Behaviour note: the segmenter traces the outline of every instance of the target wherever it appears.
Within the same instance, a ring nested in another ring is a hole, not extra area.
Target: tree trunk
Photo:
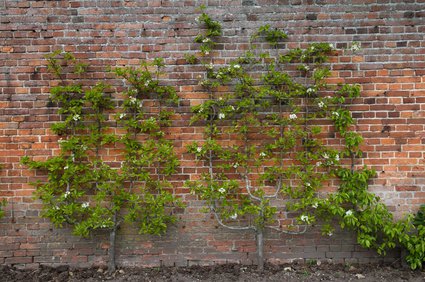
[[[257,231],[256,235],[257,251],[257,257],[258,271],[262,272],[264,269],[264,244],[263,229],[261,228],[260,227]]]
[[[109,256],[108,267],[108,271],[109,273],[113,273],[116,269],[116,256],[115,251],[117,227],[118,227],[117,219],[117,215],[115,211],[113,218],[114,224],[114,225],[111,231],[110,230],[109,247],[109,253],[108,251]]]

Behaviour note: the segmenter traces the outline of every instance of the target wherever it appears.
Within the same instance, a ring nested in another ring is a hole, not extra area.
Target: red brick
[[[202,203],[183,186],[184,179],[197,179],[209,169],[186,152],[185,146],[193,141],[203,141],[203,130],[201,126],[188,126],[190,115],[189,106],[200,103],[209,97],[197,83],[203,67],[199,65],[187,66],[182,54],[189,50],[196,53],[193,38],[198,33],[195,22],[195,1],[10,1],[2,15],[0,37],[4,41],[0,50],[0,162],[4,164],[0,176],[0,195],[14,200],[15,221],[20,224],[9,224],[11,207],[7,208],[7,217],[0,222],[0,235],[5,229],[9,235],[1,238],[7,245],[0,245],[0,263],[33,265],[39,263],[55,263],[56,258],[74,265],[104,262],[106,258],[105,238],[101,236],[87,239],[88,245],[74,243],[79,241],[67,229],[59,231],[51,227],[46,219],[36,218],[42,206],[32,198],[33,188],[28,181],[46,180],[45,174],[28,170],[19,164],[21,157],[27,155],[41,161],[58,153],[57,138],[49,128],[58,118],[55,113],[57,108],[48,106],[49,87],[59,84],[47,73],[44,55],[61,47],[91,64],[89,78],[85,83],[93,85],[95,80],[109,81],[113,75],[102,73],[106,65],[137,65],[140,59],[151,59],[162,56],[173,66],[167,67],[166,84],[175,86],[182,101],[167,137],[174,142],[181,161],[180,174],[173,179],[173,188],[189,205],[175,228],[161,238],[155,239],[137,236],[137,231],[127,226],[119,236],[120,244],[126,243],[126,249],[120,255],[119,261],[130,262],[136,258],[139,265],[158,264],[159,258],[167,265],[193,263],[197,261],[217,261],[227,257],[247,262],[255,251],[253,232],[239,233],[219,228],[214,220],[199,212]],[[266,20],[273,26],[283,27],[290,35],[286,47],[306,46],[309,41],[330,42],[342,48],[350,47],[350,41],[359,41],[363,49],[355,54],[348,50],[336,52],[330,60],[331,74],[328,84],[358,83],[362,86],[361,98],[354,101],[351,109],[359,120],[355,127],[365,139],[364,154],[370,158],[359,162],[384,172],[370,182],[381,193],[395,193],[401,205],[391,207],[396,216],[413,209],[425,201],[422,185],[419,180],[424,170],[425,118],[425,68],[422,37],[424,30],[421,17],[405,19],[399,17],[413,8],[409,3],[397,3],[398,13],[386,13],[394,8],[394,1],[353,1],[349,5],[327,0],[326,5],[311,5],[305,1],[282,1],[272,0],[250,1],[209,1],[207,11],[223,23],[225,37],[219,40],[218,51],[213,52],[216,64],[224,64],[248,49],[248,36]],[[266,241],[267,257],[275,260],[314,255],[314,250],[304,246],[316,241],[323,247],[319,256],[370,262],[376,253],[358,251],[354,238],[337,248],[317,234],[295,237],[280,236],[270,232]],[[109,148],[102,152],[104,159],[118,167],[121,148]],[[332,135],[323,134],[325,144],[340,146],[342,141]],[[118,92],[124,92],[120,80],[111,82]],[[324,191],[334,191],[337,182],[331,181]],[[424,4],[417,2],[414,10],[425,10]],[[219,95],[229,92],[228,87],[219,87]],[[330,132],[334,129],[325,123],[324,128]],[[338,239],[342,241],[346,234],[340,233]],[[255,2],[258,6],[248,6],[247,2]],[[304,239],[309,236],[315,241]]]

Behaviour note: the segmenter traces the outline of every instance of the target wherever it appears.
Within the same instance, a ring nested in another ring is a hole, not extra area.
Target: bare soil
[[[168,281],[209,281],[213,282],[240,281],[307,281],[311,282],[318,281],[360,281],[364,282],[387,281],[395,282],[400,281],[425,281],[425,270],[413,271],[409,269],[387,265],[374,265],[370,264],[364,265],[312,264],[297,264],[273,266],[268,264],[263,272],[258,272],[255,266],[248,266],[233,264],[211,266],[173,267],[149,268],[122,268],[111,274],[101,268],[79,269],[74,269],[67,266],[62,266],[54,268],[45,266],[30,270],[24,270],[0,264],[0,282],[23,281],[27,282],[34,281],[56,281],[61,282],[65,281],[74,282],[85,281],[89,282],[106,281],[153,281],[157,282]]]

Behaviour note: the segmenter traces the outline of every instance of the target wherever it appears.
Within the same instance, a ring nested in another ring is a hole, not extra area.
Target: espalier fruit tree
[[[266,229],[293,234],[305,233],[309,225],[319,222],[324,235],[332,236],[334,231],[332,223],[337,219],[341,228],[348,228],[357,232],[357,242],[364,247],[377,249],[380,254],[397,245],[405,246],[409,252],[407,260],[412,268],[420,267],[424,261],[425,243],[423,226],[413,225],[410,217],[400,221],[393,221],[392,215],[378,197],[367,190],[369,181],[375,172],[369,168],[356,166],[356,159],[363,156],[360,148],[362,136],[354,131],[354,121],[347,105],[350,101],[360,95],[360,85],[328,85],[327,78],[332,74],[327,64],[329,56],[336,55],[334,45],[327,43],[308,43],[305,48],[282,49],[287,34],[268,25],[262,26],[251,38],[251,48],[245,54],[225,65],[214,65],[215,46],[222,30],[221,25],[204,12],[197,18],[204,30],[194,39],[201,49],[199,55],[185,55],[188,63],[204,65],[205,73],[199,82],[208,94],[208,99],[192,107],[193,114],[192,125],[205,126],[204,141],[191,143],[187,148],[207,169],[199,181],[188,181],[187,186],[207,204],[207,212],[211,212],[221,227],[237,230],[252,230],[256,235],[256,240],[259,271],[264,267],[264,233]],[[334,178],[339,179],[341,184],[334,193],[320,193],[322,189]],[[351,50],[357,52],[359,44],[353,43]],[[339,139],[337,147],[329,139]],[[264,41],[268,43],[268,47],[264,47]]]
[[[143,63],[137,68],[126,67],[114,69],[114,73],[125,81],[128,88],[122,95],[123,99],[118,101],[112,99],[110,87],[101,83],[86,88],[82,83],[82,77],[88,66],[77,61],[71,53],[58,51],[47,56],[48,68],[60,83],[51,89],[51,102],[58,104],[61,121],[52,124],[52,131],[60,136],[58,154],[45,160],[37,161],[26,157],[21,161],[33,169],[47,171],[47,182],[34,183],[36,190],[35,195],[44,203],[42,216],[48,218],[57,227],[71,226],[75,235],[86,237],[97,231],[109,233],[109,271],[114,271],[116,267],[115,250],[118,229],[125,221],[137,225],[141,234],[161,234],[166,231],[168,224],[175,221],[171,208],[181,203],[172,195],[167,177],[175,172],[178,164],[171,141],[165,140],[163,128],[169,125],[172,112],[169,106],[178,100],[173,88],[160,85],[159,77],[163,62],[159,58],[150,64]],[[108,160],[106,152],[118,146],[124,147],[121,154]],[[117,123],[120,125],[125,133],[118,136],[116,129],[109,126]],[[110,119],[114,108],[117,120]],[[154,73],[148,70],[154,68]]]

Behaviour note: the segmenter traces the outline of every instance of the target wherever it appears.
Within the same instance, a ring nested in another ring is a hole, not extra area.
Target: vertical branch
[[[264,269],[264,230],[262,229],[257,229],[256,236],[257,253],[258,257],[258,271],[262,272]]]
[[[308,104],[308,95],[307,91],[305,91],[304,96],[304,122],[303,126],[304,136],[301,137],[306,139],[302,140],[304,144],[308,144],[309,140],[309,136],[310,137],[307,130],[308,126],[307,122],[308,120],[309,109]],[[304,81],[304,86],[308,85],[307,84],[308,76],[308,70],[309,72],[308,68],[305,72]],[[304,162],[304,171],[306,171],[306,162]],[[303,149],[306,153],[306,146],[303,146]]]
[[[278,118],[279,124],[279,135],[282,140],[284,136],[284,127],[283,123],[281,119],[283,115],[282,102],[283,101],[279,101],[279,120]],[[276,197],[279,192],[282,186],[283,179],[283,175],[280,173],[278,177],[277,185],[276,190]],[[284,154],[283,150],[279,150],[279,165],[283,170],[284,164]]]
[[[96,158],[99,159],[100,141],[101,143],[102,122],[100,116],[101,112],[100,108],[99,110],[96,114],[96,129],[97,133],[96,144],[95,150]]]
[[[118,226],[117,221],[117,212],[116,209],[113,213],[113,217],[112,219],[114,223],[110,231],[109,242],[110,246],[108,250],[109,259],[108,264],[108,271],[109,273],[113,273],[116,269],[116,235]]]
[[[212,108],[213,112],[209,117],[208,124],[209,122],[209,130],[207,138],[212,139],[214,134],[213,132],[214,124],[213,118],[214,118],[216,114],[215,111],[215,107]],[[213,172],[213,153],[211,148],[209,148],[208,155],[208,160],[210,180],[212,182],[214,177]],[[208,90],[208,92],[209,100],[213,100],[213,96],[212,91],[209,87]]]
[[[158,131],[161,132],[162,128],[161,120],[162,102],[163,97],[161,92],[156,95],[157,98],[158,108],[157,124],[158,122]],[[165,176],[161,173],[161,162],[158,160],[157,159],[156,165],[157,177],[158,183],[161,181],[163,181]],[[155,78],[157,87],[159,87],[159,83],[160,67],[161,66],[157,65],[156,66]],[[158,138],[157,136],[157,141],[159,141]]]
[[[248,125],[246,119],[246,117],[244,117],[245,119],[245,124],[247,127],[247,128],[243,133],[243,143],[244,149],[243,147],[244,153],[247,161],[248,163],[249,157],[248,138]],[[243,174],[244,175],[245,185],[245,186],[248,191],[250,191],[251,183],[249,177],[249,173],[248,164],[247,162],[243,168],[245,170]]]

